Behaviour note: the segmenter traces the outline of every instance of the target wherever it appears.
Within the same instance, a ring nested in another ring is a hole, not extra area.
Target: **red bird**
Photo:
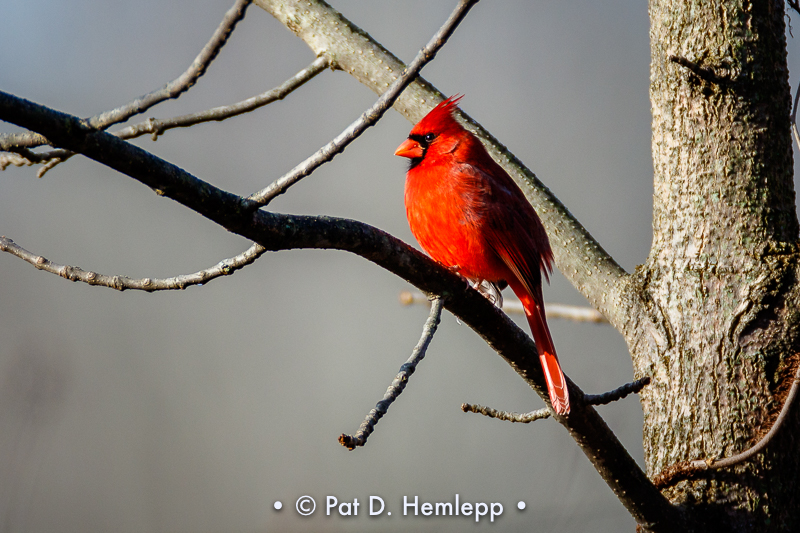
[[[424,250],[436,261],[461,275],[482,292],[488,292],[501,302],[498,288],[508,284],[522,302],[539,354],[553,408],[559,414],[567,414],[570,410],[568,390],[546,321],[541,284],[542,271],[547,276],[551,270],[553,257],[548,238],[540,219],[515,182],[490,156],[479,139],[459,124],[452,115],[461,97],[452,97],[439,104],[412,129],[407,139],[397,149],[394,154],[411,159],[405,185],[405,203],[410,229]]]

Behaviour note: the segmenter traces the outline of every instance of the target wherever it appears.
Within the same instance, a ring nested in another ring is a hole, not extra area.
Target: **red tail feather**
[[[547,384],[551,402],[556,413],[561,415],[570,413],[569,395],[566,380],[559,363],[546,320],[543,306],[536,303],[533,298],[521,298],[531,330],[539,352],[540,360]]]

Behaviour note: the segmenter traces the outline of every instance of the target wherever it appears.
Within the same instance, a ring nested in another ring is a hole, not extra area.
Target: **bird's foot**
[[[489,300],[492,304],[501,309],[503,305],[503,298],[499,284],[485,280],[470,280],[471,286]]]
[[[497,282],[491,282],[487,280],[470,278],[465,276],[460,273],[460,268],[457,264],[448,268],[464,279],[468,286],[476,290],[489,300],[492,304],[501,309],[503,304],[502,289],[506,288],[508,285],[505,281],[501,280]]]

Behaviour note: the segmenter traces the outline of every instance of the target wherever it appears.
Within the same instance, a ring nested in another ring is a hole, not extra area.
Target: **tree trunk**
[[[654,378],[641,396],[645,421],[643,435],[647,469],[651,478],[673,463],[686,460],[728,457],[749,448],[768,430],[781,407],[798,361],[798,223],[795,211],[788,80],[783,3],[776,0],[723,2],[651,0],[651,87],[654,177],[653,245],[648,260],[631,278],[632,300],[645,301],[624,331],[638,374]],[[701,477],[677,483],[664,490],[671,502],[684,505],[706,531],[800,531],[800,451],[798,447],[798,408],[776,440],[752,461],[725,471],[705,471]]]

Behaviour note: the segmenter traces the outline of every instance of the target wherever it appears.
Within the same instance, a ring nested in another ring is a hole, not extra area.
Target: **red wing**
[[[556,412],[563,415],[570,412],[569,394],[566,379],[561,369],[545,317],[541,284],[542,271],[547,276],[552,264],[552,254],[546,233],[537,215],[517,186],[504,171],[495,164],[497,175],[491,176],[471,166],[472,178],[490,189],[484,193],[484,233],[488,245],[512,273],[515,279],[506,280],[523,303],[532,334],[536,343],[551,402]]]
[[[547,235],[539,218],[518,187],[502,168],[495,164],[491,168],[494,172],[493,176],[473,165],[464,164],[459,167],[459,171],[467,185],[464,195],[466,205],[474,206],[475,214],[480,214],[487,243],[525,287],[532,296],[537,294],[536,288],[541,286],[541,272],[549,280],[548,275],[552,268],[552,253]]]

